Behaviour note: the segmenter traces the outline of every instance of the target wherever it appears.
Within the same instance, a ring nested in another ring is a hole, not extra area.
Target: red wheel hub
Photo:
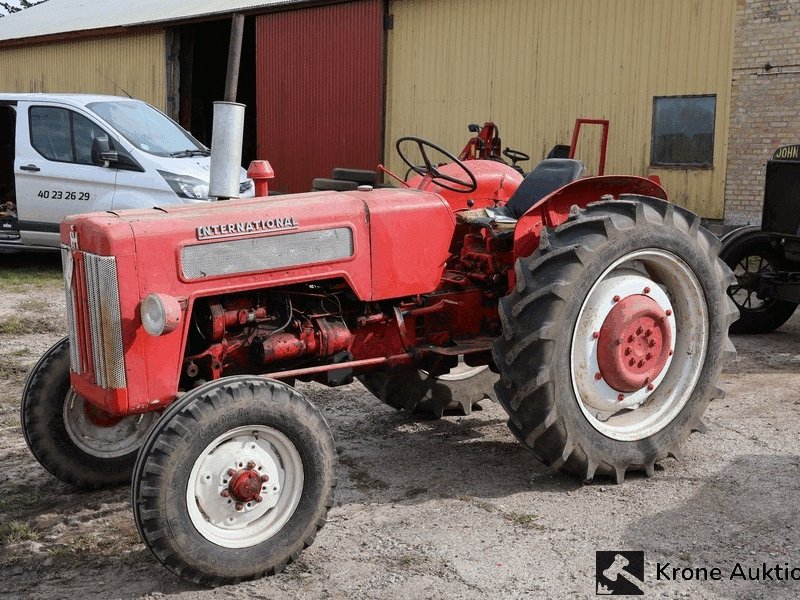
[[[607,315],[599,332],[597,354],[600,373],[609,386],[620,392],[633,392],[651,383],[663,370],[669,358],[672,339],[672,334],[667,313],[657,302],[650,297],[642,294],[635,294],[620,300]]]
[[[228,486],[229,493],[236,501],[243,502],[248,502],[260,499],[260,493],[262,485],[262,478],[255,470],[249,469],[245,469],[237,472],[230,480]]]

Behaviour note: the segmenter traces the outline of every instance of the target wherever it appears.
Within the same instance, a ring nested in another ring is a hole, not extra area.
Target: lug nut
[[[620,297],[619,295],[615,295],[613,298],[613,302],[619,302],[621,298]]]
[[[261,477],[261,481],[263,482],[267,482],[269,481],[269,477],[267,474],[263,474]]]
[[[241,502],[237,502],[235,505],[235,509],[240,512],[243,508],[243,504]]]
[[[646,360],[649,361],[652,359],[652,353],[648,352],[645,357]]]
[[[640,326],[639,326],[636,331],[637,336],[638,335],[641,335],[643,333],[644,329]]]
[[[673,354],[673,350],[670,350],[669,353],[670,356],[674,355]]]
[[[648,344],[648,345],[650,348],[654,347],[656,343],[655,340],[651,339]]]
[[[649,294],[651,290],[649,287],[645,287],[643,291],[644,293],[645,294]]]
[[[592,338],[594,339],[598,339],[600,336],[599,332],[593,332],[592,334]]]
[[[633,358],[632,357],[629,361],[629,366],[633,366],[635,363],[635,359]]]
[[[623,355],[628,356],[630,355],[632,351],[631,347],[626,347],[626,348]]]
[[[263,498],[259,495],[260,496],[256,496],[255,501],[255,502],[259,503],[262,502]]]
[[[594,376],[595,380],[599,381],[600,380],[602,379],[602,375],[600,372],[596,372]]]
[[[647,389],[648,391],[652,391],[654,389],[654,385],[652,383],[647,385]]]
[[[639,368],[643,367],[644,363],[644,361],[642,360],[640,360],[637,365]]]
[[[672,311],[669,309],[668,308],[665,312],[665,313],[667,316],[671,316],[672,315]]]
[[[625,398],[623,394],[619,394],[617,398],[620,402],[624,400],[624,398]]]
[[[254,469],[256,465],[254,461],[248,461],[247,466],[246,464],[247,469]]]
[[[231,468],[229,470],[228,468],[227,474],[229,477],[233,477],[236,473],[235,469]]]
[[[629,335],[628,340],[629,343],[631,343],[635,340],[635,336],[633,335]]]
[[[645,337],[650,337],[652,335],[652,331],[651,329],[647,329],[645,332]]]
[[[220,493],[221,496],[224,497],[229,497],[229,493],[228,489],[223,489]]]

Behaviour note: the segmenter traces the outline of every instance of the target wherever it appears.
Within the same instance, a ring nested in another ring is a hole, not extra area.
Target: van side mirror
[[[110,163],[115,163],[119,161],[119,156],[118,152],[111,150],[109,139],[107,135],[102,135],[97,137],[93,138],[91,150],[91,157],[93,164],[102,165],[107,162]]]

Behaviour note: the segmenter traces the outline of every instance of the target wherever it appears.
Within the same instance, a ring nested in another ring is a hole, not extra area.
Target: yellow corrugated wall
[[[125,96],[123,89],[134,97],[147,101],[161,110],[165,110],[166,96],[166,55],[163,29],[153,32],[66,41],[57,41],[25,46],[0,48],[0,92],[101,93]]]
[[[389,167],[404,172],[394,151],[394,140],[403,135],[418,135],[443,145],[457,155],[469,136],[465,125],[491,120],[499,125],[503,144],[530,153],[533,160],[524,165],[528,170],[557,143],[569,144],[574,121],[578,116],[611,120],[606,173],[658,174],[672,199],[708,218],[722,218],[731,82],[731,70],[736,0],[397,0],[389,3],[395,26],[388,33],[386,156]],[[653,96],[717,94],[714,169],[667,169],[650,167]],[[599,135],[582,136],[577,153],[595,170]]]

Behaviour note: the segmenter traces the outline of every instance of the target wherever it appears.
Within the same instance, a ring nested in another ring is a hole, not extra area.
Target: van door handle
[[[36,172],[41,171],[39,167],[33,164],[27,164],[29,165],[24,165],[20,166],[20,170],[27,171]]]

